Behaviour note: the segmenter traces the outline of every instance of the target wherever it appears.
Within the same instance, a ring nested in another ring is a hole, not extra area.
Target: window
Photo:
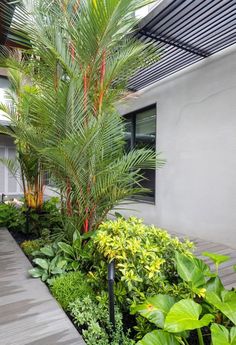
[[[151,106],[149,107],[124,116],[125,120],[125,128],[126,150],[128,151],[134,148],[140,148],[147,147],[156,150],[156,106]],[[142,183],[143,187],[150,189],[150,192],[143,195],[139,197],[140,200],[144,200],[152,202],[156,201],[155,200],[155,170],[146,169],[142,171],[145,178]]]

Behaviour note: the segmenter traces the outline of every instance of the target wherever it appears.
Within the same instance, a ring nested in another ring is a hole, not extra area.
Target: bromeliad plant
[[[84,261],[89,260],[89,256],[87,250],[87,246],[84,240],[86,238],[85,236],[81,236],[79,231],[77,230],[76,230],[73,235],[72,245],[65,242],[58,242],[58,246],[67,262],[67,270],[72,270],[76,271],[77,270],[81,267],[82,261]]]
[[[193,329],[197,332],[199,345],[208,344],[207,339],[202,333],[202,328],[208,327],[211,334],[211,345],[224,345],[235,344],[236,318],[236,295],[235,291],[229,291],[224,288],[217,274],[212,274],[209,267],[203,261],[193,257],[187,257],[182,254],[176,254],[177,270],[179,275],[187,284],[193,297],[186,299],[174,298],[168,295],[160,294],[156,296],[147,298],[143,305],[133,306],[132,313],[137,312],[152,323],[154,323],[158,329],[146,334],[136,345],[150,345],[154,344],[159,345],[170,344],[174,345],[181,344],[188,344],[189,338]],[[216,253],[211,256],[217,257]]]
[[[95,229],[106,217],[108,212],[124,199],[132,195],[146,192],[139,183],[143,179],[142,168],[154,169],[163,163],[151,149],[139,149],[125,154],[124,127],[115,105],[127,94],[127,82],[138,70],[155,62],[158,58],[155,45],[145,44],[132,38],[137,21],[133,12],[152,1],[146,0],[92,0],[82,1],[74,0],[68,1],[62,0],[50,2],[46,0],[33,1],[25,0],[19,2],[11,27],[13,31],[24,32],[24,39],[29,38],[31,49],[24,52],[28,57],[28,65],[24,69],[25,73],[30,70],[30,81],[38,91],[34,96],[32,103],[34,110],[36,127],[25,126],[22,122],[21,132],[29,145],[35,148],[52,174],[56,185],[61,192],[66,208],[66,214],[83,233]],[[37,134],[40,127],[40,136]]]

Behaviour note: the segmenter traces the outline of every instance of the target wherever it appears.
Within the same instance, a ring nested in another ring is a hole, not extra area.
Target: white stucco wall
[[[9,83],[8,78],[7,80],[5,73],[6,75],[5,70],[0,68],[0,103],[4,103],[6,102],[5,97],[5,92],[8,88],[9,87]],[[5,125],[5,124],[9,123],[9,121],[3,114],[1,110],[0,111],[0,123]]]
[[[133,207],[139,212],[125,211],[126,215],[133,214],[144,218],[146,223],[153,223],[161,227],[189,235],[227,244],[236,248],[236,45],[172,76],[141,92],[134,98],[119,107],[122,114],[128,113],[154,103],[157,103],[157,150],[162,152],[167,163],[157,174],[156,205],[137,204]]]

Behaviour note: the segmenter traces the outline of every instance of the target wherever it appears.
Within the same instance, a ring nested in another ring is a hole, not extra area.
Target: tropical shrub
[[[31,259],[35,256],[32,254],[36,251],[38,251],[46,244],[45,240],[44,240],[40,238],[40,239],[31,240],[27,240],[21,243],[21,245],[20,245],[25,254]]]
[[[102,223],[93,238],[95,247],[98,257],[95,256],[97,270],[90,273],[91,279],[101,280],[101,276],[106,274],[107,263],[115,259],[117,280],[116,289],[118,299],[122,300],[127,305],[127,299],[131,304],[133,300],[143,300],[145,295],[152,295],[158,293],[169,293],[173,295],[185,294],[187,291],[183,282],[179,281],[175,263],[175,253],[183,253],[188,256],[192,257],[191,250],[193,244],[188,241],[181,242],[176,238],[171,236],[165,231],[152,226],[143,225],[142,220],[132,217],[127,220],[120,218],[115,221],[109,221]],[[98,258],[100,254],[100,261]]]
[[[197,332],[198,340],[199,345],[209,344],[216,345],[222,345],[235,344],[236,338],[236,292],[226,290],[220,280],[216,273],[212,273],[209,267],[201,260],[194,257],[188,257],[182,254],[176,254],[177,270],[179,275],[188,285],[192,293],[191,298],[183,299],[179,296],[174,298],[168,295],[159,294],[153,297],[148,297],[143,304],[133,307],[132,313],[138,312],[140,315],[156,325],[157,329],[148,333],[137,343],[138,345],[167,344],[171,344],[176,345],[180,343],[187,344],[193,330]],[[213,258],[217,263],[216,269],[218,270],[219,261],[223,262],[226,260],[220,255],[208,253],[206,255]],[[202,333],[203,328],[208,328],[207,334]],[[208,338],[211,333],[211,339]]]
[[[74,302],[77,298],[82,300],[86,296],[90,296],[90,298],[94,298],[94,293],[92,289],[88,283],[85,275],[79,271],[75,272],[71,272],[57,278],[53,282],[50,288],[53,295],[63,308],[63,309],[67,310],[70,303]]]
[[[69,244],[65,242],[58,242],[58,246],[61,251],[62,254],[65,258],[67,262],[67,270],[73,270],[75,271],[79,269],[83,263],[83,261],[85,261],[90,258],[89,257],[87,250],[86,251],[87,247],[86,243],[83,243],[84,236],[81,236],[78,230],[75,230],[73,236],[72,242],[73,243]]]
[[[35,268],[29,270],[30,275],[34,278],[40,278],[44,281],[51,285],[56,277],[65,274],[67,266],[67,261],[64,257],[60,255],[58,247],[56,243],[51,244],[53,245],[47,245],[34,252],[35,259],[33,259],[33,263],[35,264]]]
[[[31,259],[36,255],[34,254],[40,253],[40,258],[42,253],[40,250],[42,248],[46,246],[47,245],[52,244],[51,235],[50,231],[47,229],[43,229],[41,232],[41,237],[34,240],[26,240],[20,244],[21,247],[25,254]]]
[[[27,232],[30,234],[34,234],[38,237],[43,237],[43,232],[48,231],[52,234],[59,232],[62,229],[63,225],[62,219],[63,220],[60,210],[58,207],[59,199],[54,197],[48,200],[43,202],[40,210],[33,209],[29,209],[25,206],[21,209],[25,214],[28,213],[28,220],[29,220]]]
[[[127,335],[125,335],[123,330],[122,315],[117,308],[115,315],[116,321],[116,328],[115,333],[112,329],[112,327],[109,321],[108,304],[107,298],[99,301],[94,300],[87,296],[86,297],[77,299],[72,303],[69,306],[70,311],[76,325],[82,328],[82,333],[85,341],[87,345],[133,345],[134,341],[130,339]]]
[[[18,230],[18,231],[25,228],[25,217],[21,211],[21,209],[14,206],[15,205],[1,203],[3,204],[0,204],[0,227],[6,227],[11,230]]]
[[[60,191],[67,216],[76,222],[77,228],[82,232],[96,229],[99,224],[106,219],[108,212],[129,196],[146,192],[139,182],[143,179],[143,169],[156,169],[164,163],[153,150],[148,148],[135,149],[128,153],[125,152],[124,125],[115,104],[127,94],[129,78],[141,68],[153,64],[158,58],[156,45],[133,39],[133,32],[137,23],[134,12],[153,0],[77,1],[79,0],[49,2],[45,0],[34,1],[24,0],[16,3],[17,8],[11,24],[14,31],[22,34],[24,43],[27,37],[31,49],[24,51],[24,61],[17,61],[11,52],[9,59],[4,59],[4,66],[22,73],[24,83],[21,89],[24,101],[20,110],[20,121],[16,116],[11,120],[16,122],[15,130],[3,129],[5,133],[17,138],[24,154],[29,153],[35,157],[34,167],[40,172],[45,169],[51,173],[56,187]],[[44,181],[42,180],[31,188],[40,186],[40,193]],[[3,12],[8,10],[2,6]]]
[[[11,127],[0,125],[0,133],[11,136],[16,146],[16,157],[13,159],[5,159],[1,158],[1,162],[6,165],[18,182],[23,190],[25,203],[28,209],[41,210],[43,204],[44,188],[44,170],[42,161],[36,149],[25,139],[24,134],[21,130],[21,126],[35,127],[35,132],[36,130],[39,136],[39,130],[34,120],[35,111],[32,107],[32,100],[34,96],[38,91],[35,85],[30,84],[28,78],[24,72],[24,68],[20,69],[12,68],[8,65],[8,72],[9,88],[5,93],[9,104],[0,104],[0,109],[11,122]],[[20,54],[15,53],[14,57],[18,62]]]

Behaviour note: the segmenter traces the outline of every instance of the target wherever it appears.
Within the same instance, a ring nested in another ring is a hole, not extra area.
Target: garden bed
[[[194,257],[192,253],[192,243],[187,241],[181,242],[175,237],[171,237],[167,232],[152,226],[145,226],[140,219],[132,218],[128,219],[118,218],[117,220],[104,222],[97,232],[84,236],[75,230],[70,240],[68,234],[64,233],[64,237],[55,238],[52,230],[42,231],[43,237],[37,238],[36,234],[23,234],[15,229],[10,231],[34,265],[30,272],[33,277],[42,279],[48,286],[52,294],[60,304],[88,345],[120,344],[125,345],[149,345],[153,336],[156,343],[165,345],[169,340],[177,345],[176,331],[185,342],[194,345],[210,344],[212,340],[210,335],[219,337],[222,332],[233,326],[235,313],[230,314],[224,309],[235,305],[235,292],[225,290],[216,273],[210,271],[209,267],[202,261]],[[109,307],[107,274],[108,264],[111,260],[115,260],[116,266],[116,275],[114,287],[115,299],[116,332],[114,332],[109,320]],[[217,267],[219,263],[226,261],[228,257],[205,253],[215,261]],[[218,295],[218,299],[228,294],[229,301],[225,305],[215,301],[213,293]],[[184,324],[180,322],[182,313],[190,320]],[[162,314],[160,306],[166,311]],[[196,330],[201,328],[201,333]],[[193,318],[195,322],[191,324]]]

